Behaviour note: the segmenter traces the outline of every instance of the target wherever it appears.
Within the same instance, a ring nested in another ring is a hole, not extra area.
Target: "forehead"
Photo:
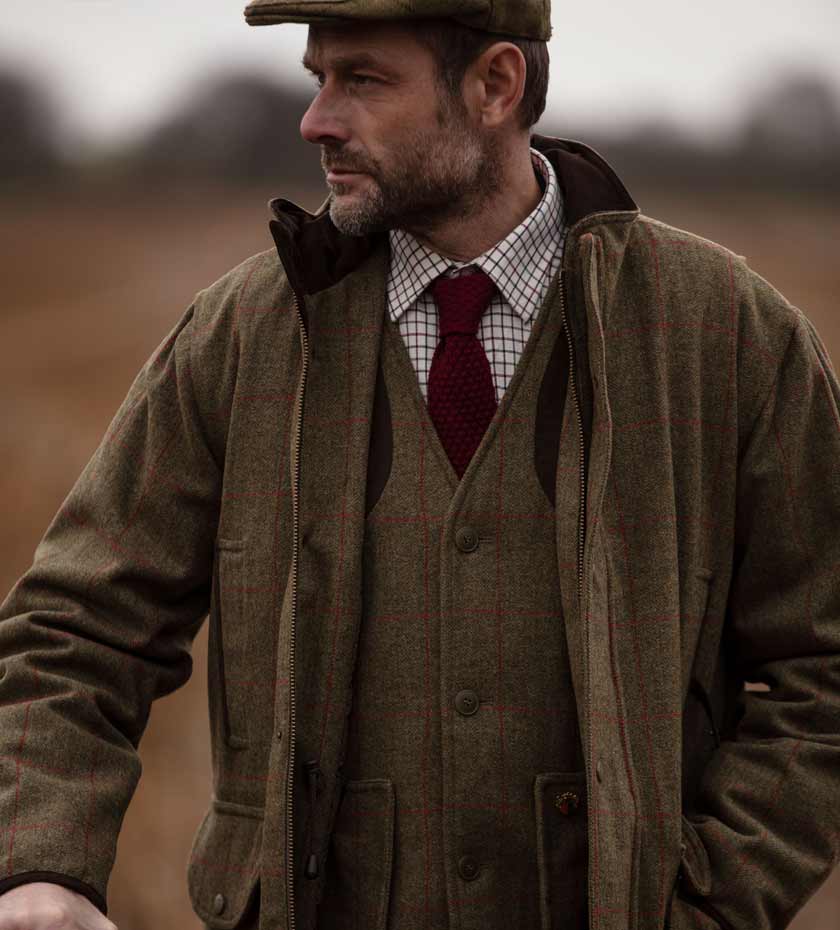
[[[413,38],[408,28],[401,24],[384,22],[356,22],[338,25],[310,24],[306,49],[302,61],[303,65],[310,70],[328,67],[381,66],[395,72],[402,73],[415,70],[425,61],[431,64],[431,56],[427,49]]]

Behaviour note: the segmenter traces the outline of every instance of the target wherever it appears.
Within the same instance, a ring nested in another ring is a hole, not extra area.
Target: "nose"
[[[346,123],[341,119],[339,107],[335,99],[326,88],[322,88],[316,96],[302,118],[300,125],[300,133],[304,140],[314,144],[323,144],[336,141],[347,142],[350,136]]]

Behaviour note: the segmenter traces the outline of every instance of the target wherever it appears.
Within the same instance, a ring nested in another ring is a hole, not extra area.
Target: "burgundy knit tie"
[[[489,304],[495,289],[492,279],[482,270],[453,278],[439,277],[430,287],[439,311],[440,338],[431,363],[428,382],[428,409],[442,444],[458,476],[462,476],[493,417],[497,406],[495,390],[488,358],[477,334],[481,318]]]

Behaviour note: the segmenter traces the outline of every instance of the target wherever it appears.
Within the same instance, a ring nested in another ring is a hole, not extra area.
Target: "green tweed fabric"
[[[477,29],[497,34],[546,41],[552,36],[550,0],[252,0],[245,9],[245,19],[251,25],[268,25],[288,22],[303,23],[326,23],[340,19],[369,20],[407,20],[421,18],[449,18]]]
[[[561,442],[556,478],[556,575],[586,773],[589,930],[663,930],[667,914],[672,930],[775,930],[788,924],[840,858],[840,583],[840,382],[813,322],[730,250],[631,210],[592,205],[571,228],[564,253],[569,312],[592,400],[582,604],[576,597],[577,447]],[[323,857],[338,819],[343,754],[364,592],[365,501],[375,382],[386,313],[387,251],[333,240],[328,262],[342,277],[306,296],[309,367],[291,285],[275,249],[254,256],[199,293],[138,374],[104,438],[43,536],[31,565],[0,606],[0,827],[4,857],[0,888],[45,871],[86,883],[104,902],[122,820],[140,776],[139,744],[153,700],[180,687],[192,674],[191,642],[209,613],[208,689],[213,793],[185,869],[196,914],[214,930],[286,928],[313,930],[322,881],[304,877],[307,830]],[[683,711],[690,682],[710,694],[718,655],[725,655],[732,679],[768,682],[769,692],[740,690],[715,751],[683,759]],[[595,154],[575,142],[535,138],[558,172],[570,210],[582,192],[568,177],[615,178]],[[315,758],[324,775],[313,818],[301,763]],[[683,808],[682,773],[699,767],[699,790],[689,813]],[[529,512],[514,495],[503,507],[527,522]],[[292,700],[296,709],[293,771],[290,735]],[[318,272],[320,255],[298,255]],[[297,503],[300,546],[293,546]],[[300,495],[293,495],[299,458]]]

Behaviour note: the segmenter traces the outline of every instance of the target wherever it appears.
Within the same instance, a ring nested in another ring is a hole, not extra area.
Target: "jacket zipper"
[[[572,337],[567,323],[565,293],[565,277],[561,272],[560,289],[561,321],[566,332],[570,366],[570,382],[578,426],[579,440],[579,482],[578,545],[576,562],[577,574],[578,608],[579,620],[584,626],[584,655],[585,669],[589,668],[589,629],[583,614],[583,564],[584,560],[586,483],[584,450],[585,440],[577,386]],[[589,690],[588,683],[584,688],[584,716],[588,723],[590,718],[589,705]],[[587,744],[584,748],[585,758],[590,759],[590,749],[589,726],[586,727]],[[591,818],[588,825],[589,845],[592,849],[593,833]],[[592,899],[591,888],[592,880],[590,876],[588,898]]]
[[[297,601],[299,547],[299,512],[301,443],[303,419],[303,403],[309,360],[309,347],[308,338],[297,293],[293,299],[299,323],[302,345],[302,368],[296,429],[293,513],[292,611],[290,629],[290,660],[289,664],[290,694],[289,759],[286,791],[287,867],[288,930],[295,930],[294,893],[293,803],[293,792],[295,757],[296,718],[295,697],[295,637]]]

